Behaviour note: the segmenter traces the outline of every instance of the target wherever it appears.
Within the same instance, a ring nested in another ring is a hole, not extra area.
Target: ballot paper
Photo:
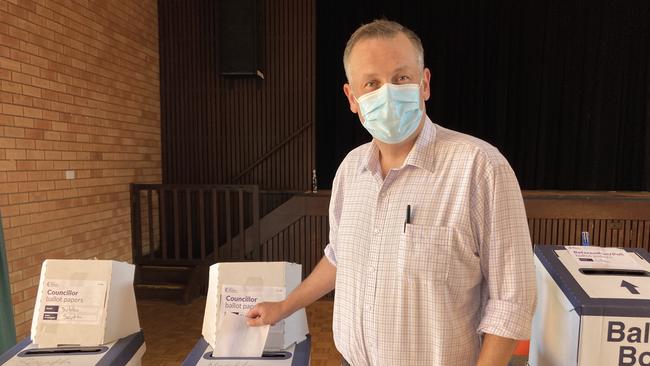
[[[636,254],[628,252],[620,248],[585,246],[566,246],[565,248],[578,263],[581,268],[608,269],[627,270],[642,270],[643,266],[635,260]]]
[[[220,315],[217,325],[217,332],[218,336],[215,341],[213,357],[261,357],[267,340],[270,326],[252,327],[247,325],[245,314],[259,302],[268,301],[280,301],[286,297],[286,288],[277,286],[245,286],[228,284],[222,287],[218,311]]]
[[[270,326],[268,325],[256,327],[248,326],[246,315],[227,312],[221,318],[219,326],[219,332],[220,336],[215,345],[212,356],[217,357],[261,357],[264,349]]]

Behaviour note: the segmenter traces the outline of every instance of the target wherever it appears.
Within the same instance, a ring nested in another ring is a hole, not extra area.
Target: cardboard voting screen
[[[92,346],[110,343],[139,331],[140,329],[133,286],[134,266],[128,263],[106,260],[46,260],[43,264],[34,312],[31,331],[33,342],[40,347],[55,347],[61,345],[69,345]]]
[[[221,338],[231,338],[227,331],[224,321],[227,313],[244,314],[259,302],[282,300],[301,283],[301,265],[287,262],[243,262],[241,263],[218,263],[210,267],[209,288],[206,303],[202,333],[206,341],[215,349],[222,349],[217,344]],[[297,342],[303,341],[308,333],[306,314],[304,308],[300,310],[270,328],[267,337],[264,350],[277,350],[284,349]],[[240,342],[246,342],[245,338]]]

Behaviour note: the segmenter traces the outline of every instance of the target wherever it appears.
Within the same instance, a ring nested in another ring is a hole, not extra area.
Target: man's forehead
[[[406,71],[410,69],[418,69],[419,64],[418,57],[418,53],[415,47],[412,43],[404,34],[401,33],[393,37],[369,38],[361,40],[354,46],[350,54],[349,63],[352,69],[360,73],[364,74],[377,72],[376,68],[380,67],[386,71]]]
[[[350,55],[352,57],[361,55],[366,53],[369,51],[398,51],[402,53],[417,56],[417,49],[411,40],[407,36],[402,33],[401,33],[388,37],[371,37],[362,39],[357,42],[352,49]]]

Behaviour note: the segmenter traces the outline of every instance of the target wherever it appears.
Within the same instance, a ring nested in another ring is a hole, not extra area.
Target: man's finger
[[[259,305],[256,305],[246,313],[245,316],[249,318],[256,318],[260,316]]]
[[[257,317],[255,318],[251,318],[247,319],[247,325],[250,326],[260,326],[265,325],[263,320],[261,317]]]

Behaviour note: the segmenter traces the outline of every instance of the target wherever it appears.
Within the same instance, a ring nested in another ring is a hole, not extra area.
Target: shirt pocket
[[[445,281],[448,277],[450,265],[450,249],[453,245],[453,229],[446,227],[436,227],[408,224],[405,226],[405,232],[401,234],[399,243],[398,254],[398,271],[404,280],[433,281]]]

